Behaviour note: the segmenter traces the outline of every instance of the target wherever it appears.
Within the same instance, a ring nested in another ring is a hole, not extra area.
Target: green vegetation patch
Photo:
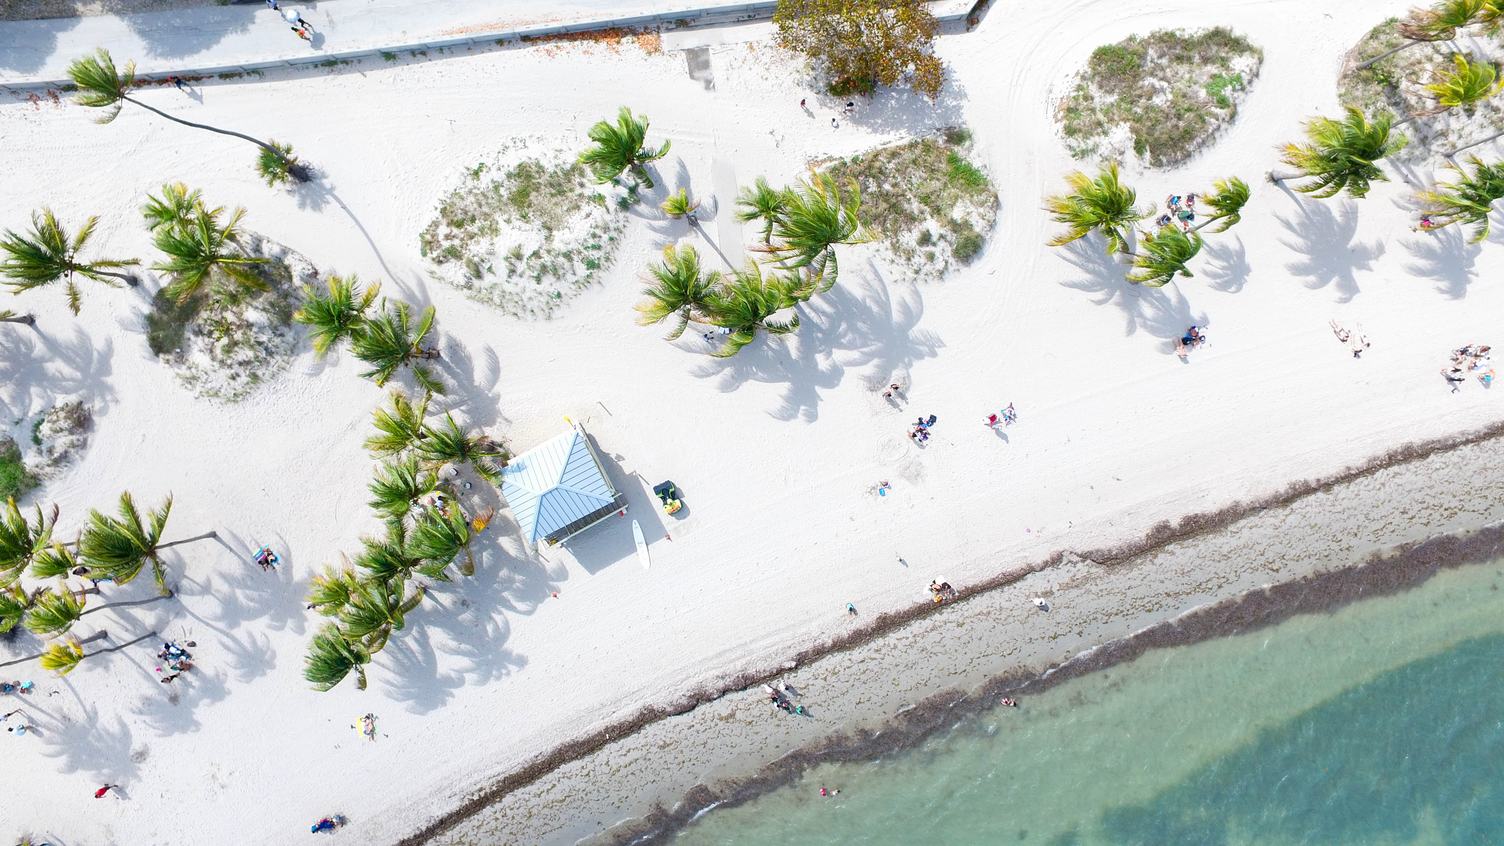
[[[989,177],[970,158],[970,132],[957,127],[940,135],[879,148],[829,164],[829,172],[841,185],[855,183],[861,194],[861,218],[898,265],[922,278],[937,279],[979,254],[996,220],[998,197]]]
[[[1262,50],[1229,29],[1219,27],[1201,31],[1161,30],[1097,48],[1057,108],[1057,118],[1070,153],[1077,158],[1093,157],[1122,158],[1131,152],[1153,167],[1170,167],[1185,161],[1235,118],[1238,105],[1259,73],[1263,57]]]
[[[12,498],[18,499],[36,486],[37,481],[24,465],[19,448],[14,439],[7,436],[0,436],[0,503]]]
[[[269,259],[257,267],[265,289],[253,291],[237,287],[214,296],[206,289],[180,303],[158,291],[144,320],[149,349],[172,368],[183,383],[200,396],[233,403],[246,398],[269,379],[287,369],[295,352],[297,333],[291,317],[301,301],[301,286],[318,282],[318,271],[302,256],[254,234],[247,239],[247,253]]]
[[[1396,123],[1409,117],[1414,119],[1399,130],[1410,138],[1408,146],[1393,157],[1402,161],[1419,162],[1429,158],[1440,158],[1442,153],[1504,131],[1504,111],[1498,95],[1466,109],[1441,110],[1423,86],[1433,81],[1440,72],[1452,69],[1452,51],[1446,43],[1412,43],[1398,34],[1399,19],[1392,18],[1371,29],[1350,51],[1338,81],[1338,98],[1343,105],[1356,107],[1371,118],[1384,111],[1394,114]],[[1466,39],[1470,57],[1498,62],[1504,54],[1497,42],[1481,39]],[[1360,70],[1362,63],[1406,44],[1413,44]]]
[[[466,169],[460,185],[440,201],[436,216],[420,234],[420,251],[430,264],[432,276],[512,315],[533,318],[550,318],[566,301],[595,282],[613,260],[626,217],[592,180],[588,171],[574,159],[548,161],[530,157],[508,164],[481,163]]]

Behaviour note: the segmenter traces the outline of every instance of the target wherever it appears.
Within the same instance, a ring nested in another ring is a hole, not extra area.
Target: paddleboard
[[[632,530],[634,539],[636,546],[638,559],[645,569],[650,569],[650,557],[648,547],[641,528],[639,522],[634,519],[632,522]]]

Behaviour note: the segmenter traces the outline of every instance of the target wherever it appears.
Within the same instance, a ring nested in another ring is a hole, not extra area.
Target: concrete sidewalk
[[[73,59],[104,46],[120,65],[133,58],[142,76],[190,75],[321,62],[379,52],[454,46],[619,26],[652,26],[680,21],[723,23],[771,17],[775,0],[451,0],[325,0],[305,3],[294,0],[281,5],[299,12],[314,28],[313,44],[300,40],[280,15],[263,4],[203,7],[125,16],[99,16],[0,23],[0,85],[31,87],[59,85],[67,80],[66,68]]]
[[[685,25],[715,25],[770,19],[777,0],[327,0],[281,4],[301,14],[313,28],[312,44],[299,39],[279,14],[260,2],[251,5],[215,6],[122,16],[97,16],[0,23],[0,86],[26,89],[56,87],[67,83],[66,69],[73,60],[100,47],[108,49],[118,65],[134,59],[140,76],[162,78],[170,74],[198,76],[302,66],[416,50],[496,46],[498,42],[620,27],[673,28]],[[977,0],[931,0],[931,11],[943,22],[963,21]]]

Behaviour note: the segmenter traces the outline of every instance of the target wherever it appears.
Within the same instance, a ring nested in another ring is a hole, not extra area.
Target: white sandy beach
[[[304,608],[308,577],[379,527],[367,508],[369,412],[385,398],[347,354],[318,362],[304,344],[291,371],[239,406],[197,400],[149,352],[139,325],[145,294],[93,286],[75,320],[57,290],[0,297],[0,307],[36,312],[40,332],[0,324],[0,410],[9,424],[77,394],[96,407],[96,431],[81,461],[33,496],[63,507],[65,535],[127,488],[146,503],[174,494],[169,539],[216,529],[229,548],[206,541],[170,551],[180,599],[86,617],[120,641],[149,630],[197,640],[196,671],[171,691],[155,681],[149,644],[86,662],[61,681],[33,666],[10,669],[41,689],[24,703],[39,731],[9,742],[0,835],[47,834],[60,843],[286,843],[327,813],[348,815],[342,841],[390,844],[458,805],[470,791],[556,745],[648,703],[670,701],[750,666],[766,666],[852,626],[847,601],[868,615],[922,601],[937,574],[961,587],[1058,549],[1099,547],[1138,537],[1159,521],[1279,490],[1289,481],[1326,475],[1400,443],[1463,432],[1504,419],[1504,398],[1472,382],[1452,395],[1436,371],[1454,347],[1498,341],[1504,235],[1471,247],[1456,230],[1417,235],[1405,183],[1379,184],[1366,200],[1311,200],[1262,181],[1306,116],[1337,113],[1334,83],[1343,53],[1371,26],[1410,5],[1396,0],[1165,0],[1149,5],[1084,0],[999,3],[976,31],[939,42],[951,76],[937,107],[907,93],[885,93],[831,130],[839,104],[808,87],[770,46],[712,30],[715,90],[689,78],[675,38],[656,56],[632,46],[556,45],[203,87],[201,104],[165,87],[140,96],[191,118],[289,141],[324,173],[327,189],[269,190],[254,175],[248,146],[151,118],[135,108],[103,127],[77,106],[6,101],[0,108],[5,192],[0,228],[20,228],[44,204],[68,221],[99,213],[98,253],[156,259],[136,209],[166,181],[186,180],[214,203],[247,206],[247,226],[299,252],[325,272],[355,273],[396,296],[435,304],[456,412],[521,451],[560,431],[566,414],[587,426],[652,543],[652,570],[637,566],[627,520],[612,520],[537,561],[511,536],[484,556],[478,575],[439,588],[372,664],[370,690],[311,691],[302,677],[304,646],[320,621]],[[627,103],[674,145],[658,172],[720,203],[706,229],[734,256],[738,231],[716,174],[788,183],[814,160],[965,122],[1002,198],[998,226],[977,262],[942,282],[916,286],[869,261],[873,247],[842,248],[840,286],[805,310],[802,329],[721,361],[633,322],[640,273],[665,240],[663,224],[633,218],[606,281],[547,322],[518,322],[426,279],[415,236],[465,169],[518,137],[548,149],[581,147],[587,127]],[[1241,225],[1210,242],[1192,277],[1158,290],[1132,288],[1096,243],[1055,251],[1042,201],[1074,167],[1052,124],[1052,99],[1095,47],[1152,28],[1229,25],[1265,49],[1264,67],[1235,126],[1182,169],[1128,174],[1146,202],[1238,174],[1256,189]],[[1374,347],[1357,361],[1331,337],[1328,319],[1362,323]],[[683,520],[660,515],[649,486],[666,478],[679,483],[689,508]],[[1183,364],[1170,349],[1189,324],[1205,326],[1211,342]],[[985,413],[1013,401],[1021,419],[1002,439],[980,423]],[[906,422],[932,412],[940,419],[924,450],[904,438]],[[908,385],[906,409],[893,412],[874,389],[898,375]],[[1072,648],[1112,635],[1111,623],[1076,619]],[[264,574],[248,557],[263,542],[283,553],[281,572]],[[379,717],[376,743],[351,728],[366,711]],[[91,798],[105,782],[121,784],[121,797]],[[532,831],[506,831],[505,842],[536,842]],[[150,595],[144,578],[118,595]]]

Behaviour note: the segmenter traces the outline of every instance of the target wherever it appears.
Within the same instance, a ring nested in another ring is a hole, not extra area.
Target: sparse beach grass
[[[203,397],[229,402],[242,401],[271,377],[285,370],[293,357],[297,334],[291,318],[298,305],[300,286],[318,277],[315,269],[303,257],[257,236],[249,237],[247,253],[270,259],[257,267],[266,288],[257,292],[239,288],[216,296],[204,290],[180,303],[158,291],[144,320],[150,350],[173,369],[184,385]]]
[[[1263,58],[1262,49],[1225,27],[1197,31],[1159,30],[1097,48],[1057,108],[1057,119],[1069,150],[1074,157],[1122,158],[1131,153],[1152,167],[1170,167],[1187,160],[1236,117],[1238,106],[1259,73]]]
[[[1504,108],[1492,97],[1469,108],[1441,110],[1424,86],[1452,65],[1453,50],[1445,43],[1419,43],[1384,58],[1363,69],[1360,64],[1406,43],[1398,31],[1399,19],[1392,18],[1371,29],[1351,50],[1338,81],[1338,97],[1342,105],[1355,107],[1371,117],[1385,110],[1394,113],[1396,122],[1414,118],[1400,129],[1411,141],[1395,158],[1414,163],[1434,158],[1438,164],[1447,151],[1493,135],[1504,129]],[[1504,55],[1504,49],[1494,39],[1459,36],[1455,43],[1463,54],[1496,62]]]
[[[461,184],[440,201],[436,216],[420,235],[420,252],[430,262],[432,276],[516,317],[549,318],[571,297],[594,283],[613,260],[626,216],[592,179],[584,166],[572,159],[530,157],[504,164],[482,162],[467,170]]]
[[[939,135],[883,147],[831,163],[828,171],[842,185],[854,183],[861,192],[863,220],[881,242],[897,266],[915,273],[917,277],[937,280],[978,256],[995,222],[999,201],[991,179],[970,159],[971,133],[963,128],[952,128]]]

